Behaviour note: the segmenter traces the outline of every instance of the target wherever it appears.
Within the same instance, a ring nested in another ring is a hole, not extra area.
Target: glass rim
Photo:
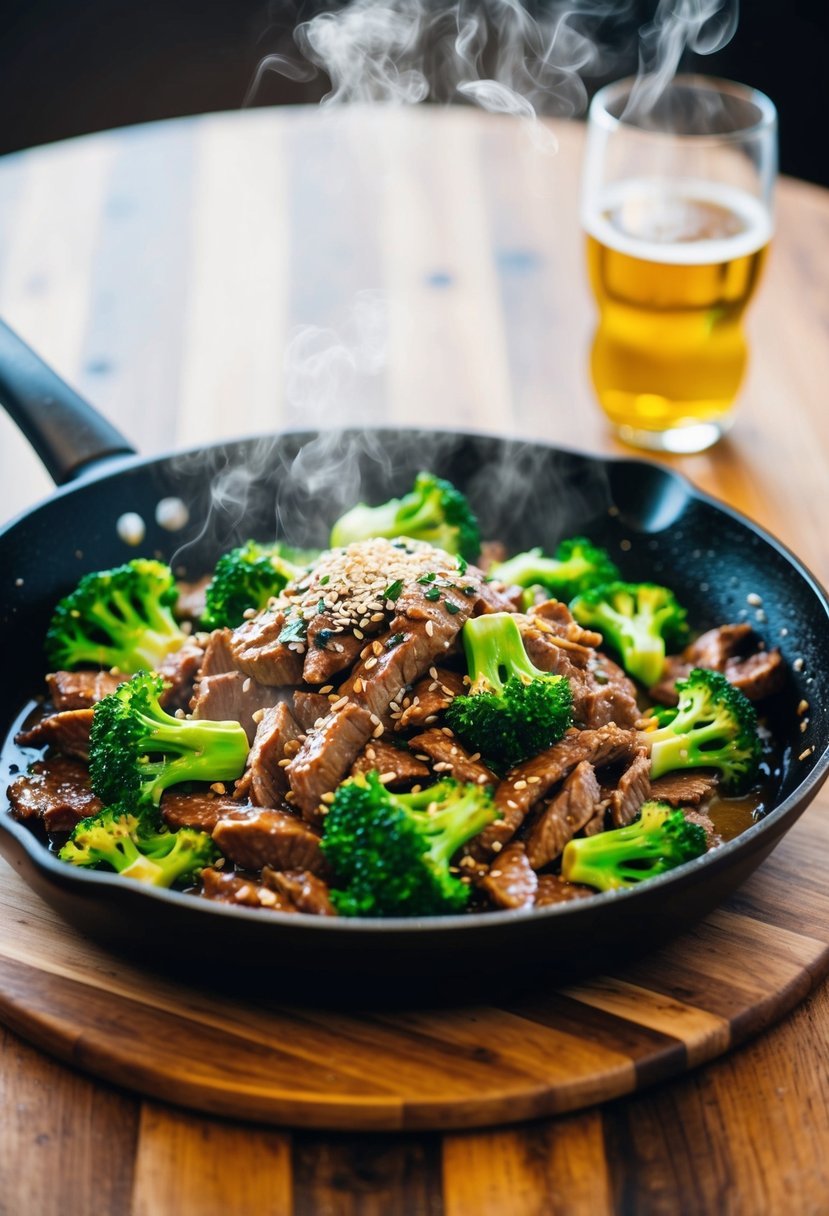
[[[695,73],[679,73],[672,78],[665,91],[676,85],[683,85],[718,94],[737,98],[755,105],[759,111],[759,119],[755,122],[732,131],[695,133],[680,133],[644,127],[635,121],[613,115],[607,108],[612,101],[631,92],[634,85],[641,77],[630,76],[605,85],[594,96],[588,109],[588,121],[608,131],[623,130],[644,136],[657,137],[669,137],[676,140],[720,143],[730,141],[739,141],[774,129],[777,122],[777,111],[775,105],[767,95],[752,86],[722,78]]]

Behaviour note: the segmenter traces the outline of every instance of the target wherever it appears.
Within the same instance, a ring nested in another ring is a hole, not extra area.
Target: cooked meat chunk
[[[293,716],[304,732],[313,728],[318,720],[326,718],[331,709],[331,703],[326,695],[318,693],[312,693],[297,689],[293,694]]]
[[[493,850],[493,845],[504,844],[515,834],[529,810],[582,761],[587,761],[596,767],[616,762],[633,755],[637,745],[635,733],[618,727],[613,723],[594,730],[569,729],[558,743],[512,770],[496,789],[495,802],[503,817],[488,826],[468,847],[473,856],[489,856]]]
[[[183,648],[164,657],[157,670],[165,682],[165,688],[160,700],[161,705],[171,714],[178,708],[186,709],[193,695],[194,683],[202,662],[204,653],[202,649],[193,642],[188,642]]]
[[[586,648],[598,648],[603,643],[601,634],[585,628],[575,621],[566,604],[559,600],[551,599],[535,605],[529,611],[529,615],[541,622],[561,639]]]
[[[535,870],[540,869],[558,857],[569,840],[590,821],[600,808],[601,798],[600,788],[592,764],[582,760],[573,770],[565,780],[560,791],[543,810],[532,826],[527,838],[527,855],[530,863]]]
[[[714,792],[718,783],[718,772],[712,769],[695,769],[693,770],[671,772],[659,778],[651,783],[650,796],[653,800],[670,802],[673,806],[683,805],[696,805],[710,797]]]
[[[512,909],[529,906],[533,904],[538,882],[537,876],[528,859],[523,842],[512,842],[493,861],[487,874],[479,884],[479,889],[486,893],[495,907]]]
[[[324,877],[328,872],[328,867],[320,848],[320,838],[310,827],[295,815],[281,809],[240,806],[230,811],[219,819],[213,832],[213,839],[223,853],[241,868],[254,871],[266,865],[278,870],[289,869],[305,869]]]
[[[357,757],[351,769],[351,777],[374,770],[379,773],[384,784],[393,788],[427,780],[431,777],[430,769],[423,761],[416,758],[410,751],[379,739],[369,741]]]
[[[594,835],[607,829],[607,810],[605,805],[601,804],[595,815],[586,823],[582,831],[582,835],[586,837]]]
[[[694,641],[679,655],[667,657],[661,680],[649,690],[652,698],[662,704],[673,705],[677,704],[676,682],[687,677],[694,667],[707,668],[721,672],[752,701],[760,700],[780,690],[785,680],[785,664],[777,647],[769,651],[760,648],[760,644],[749,623],[724,625],[708,631]]]
[[[410,704],[404,708],[396,724],[398,730],[429,724],[450,704],[454,697],[465,693],[467,689],[462,674],[443,668],[435,668],[435,677],[429,675],[418,681],[412,689]]]
[[[34,762],[28,774],[21,774],[12,781],[7,792],[12,813],[19,820],[40,822],[47,832],[68,832],[82,819],[97,814],[102,808],[103,803],[92,793],[88,771],[85,765],[64,756],[55,756]]]
[[[314,915],[332,916],[336,913],[329,896],[328,886],[321,878],[307,870],[277,871],[265,866],[262,872],[262,880],[265,885],[290,901],[298,911]]]
[[[368,711],[353,702],[348,702],[331,711],[320,727],[309,732],[299,750],[286,768],[293,798],[309,822],[319,823],[323,817],[320,808],[323,796],[333,791],[350,770],[358,754],[373,732],[375,725]]]
[[[90,708],[105,696],[112,692],[129,677],[107,671],[59,671],[46,676],[51,702],[57,712],[71,710]]]
[[[433,763],[433,768],[437,777],[451,777],[460,782],[496,787],[498,779],[480,760],[467,752],[454,735],[444,733],[443,729],[433,728],[410,739],[409,743],[415,755],[426,754]]]
[[[604,655],[587,648],[579,642],[563,639],[551,631],[540,629],[531,617],[526,617],[521,627],[523,640],[530,659],[540,670],[564,676],[569,680],[573,697],[573,715],[577,724],[594,729],[612,722],[632,728],[641,715],[637,704],[635,686],[618,665]]]
[[[331,614],[323,613],[314,616],[308,626],[302,678],[309,684],[324,685],[330,682],[334,676],[349,669],[357,659],[366,642],[337,626],[340,632],[332,632],[336,625]]]
[[[89,757],[90,731],[94,712],[91,706],[85,709],[69,710],[45,716],[28,729],[18,733],[15,740],[20,746],[40,748],[50,746],[66,755],[74,756],[86,761]]]
[[[263,710],[248,757],[244,774],[237,783],[235,792],[237,798],[248,798],[253,805],[261,807],[279,807],[288,791],[288,780],[285,765],[281,763],[286,757],[286,744],[301,741],[302,731],[284,702]]]
[[[185,827],[212,833],[218,819],[239,807],[231,796],[218,795],[211,791],[183,792],[171,789],[163,794],[160,805],[161,816],[172,831]]]
[[[613,828],[623,827],[633,822],[637,816],[642,805],[650,796],[650,758],[646,749],[639,749],[630,764],[622,774],[616,787],[610,795],[609,804],[610,815]]]
[[[263,885],[254,879],[232,872],[225,872],[209,868],[202,871],[201,878],[204,898],[233,905],[293,913],[296,909],[288,897],[277,892],[272,887]]]
[[[238,670],[236,664],[232,648],[233,631],[229,628],[219,628],[210,633],[205,649],[200,672],[201,676],[214,675]]]
[[[195,581],[189,581],[181,580],[177,581],[178,599],[174,609],[176,616],[180,619],[201,620],[205,612],[205,594],[207,586],[211,580],[212,575],[208,574]]]
[[[560,875],[546,874],[539,876],[534,905],[539,908],[572,901],[595,895],[595,891],[590,887],[565,881]]]
[[[297,685],[302,679],[303,656],[302,651],[289,649],[289,644],[279,642],[279,637],[285,625],[285,614],[280,610],[264,612],[234,630],[229,644],[237,669],[264,685],[272,686]],[[303,649],[305,643],[293,643]]]
[[[194,719],[217,721],[237,721],[241,723],[251,744],[255,736],[261,711],[273,706],[279,702],[281,695],[279,688],[259,684],[252,678],[236,671],[206,676],[200,680],[191,706]]]

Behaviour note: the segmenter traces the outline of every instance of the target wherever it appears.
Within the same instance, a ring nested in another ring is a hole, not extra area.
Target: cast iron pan
[[[158,555],[192,578],[210,569],[220,551],[245,538],[281,535],[298,544],[324,546],[331,521],[360,496],[378,502],[405,489],[421,466],[432,468],[465,489],[480,515],[485,536],[502,538],[513,551],[538,543],[548,550],[563,536],[584,532],[609,549],[628,578],[665,581],[674,588],[697,628],[749,618],[769,645],[779,645],[789,665],[788,685],[773,707],[774,727],[785,749],[765,817],[735,840],[676,871],[635,888],[533,912],[501,912],[424,920],[330,920],[229,907],[177,892],[158,891],[102,873],[76,870],[57,860],[37,838],[0,808],[0,850],[38,893],[83,932],[132,957],[171,955],[179,968],[183,952],[212,975],[227,965],[261,986],[270,973],[303,972],[341,990],[352,987],[346,977],[379,978],[385,986],[395,977],[498,975],[500,982],[510,969],[546,976],[571,967],[598,967],[627,948],[640,950],[686,928],[721,901],[762,861],[818,791],[829,765],[829,604],[825,593],[799,561],[764,530],[699,492],[677,474],[650,462],[601,459],[540,444],[484,435],[390,430],[281,435],[249,439],[156,459],[143,459],[4,326],[0,330],[0,399],[35,446],[57,483],[70,483],[0,532],[0,622],[3,644],[0,738],[12,735],[23,710],[43,689],[42,641],[52,607],[85,572],[115,565],[139,554]],[[174,533],[155,521],[159,502],[172,496],[186,503],[190,522]],[[136,512],[146,523],[146,539],[135,549],[120,539],[116,523],[125,512]],[[20,752],[7,740],[0,770],[3,791]],[[802,735],[796,708],[802,697],[811,704],[808,734]],[[751,593],[762,598],[762,620],[746,600]]]

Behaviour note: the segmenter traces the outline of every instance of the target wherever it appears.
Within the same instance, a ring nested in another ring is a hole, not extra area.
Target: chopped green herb
[[[439,600],[441,593],[439,587],[431,587],[424,593],[424,597],[428,600],[433,602]]]
[[[327,650],[329,640],[332,636],[333,630],[322,629],[317,632],[314,638],[314,643],[316,647],[322,650]]]
[[[448,612],[452,615],[457,614],[460,610],[459,606],[450,601],[445,601],[445,606]]]
[[[321,586],[325,586],[329,583],[330,579],[330,575],[323,575],[319,581]]]
[[[282,644],[286,644],[292,642],[304,641],[307,633],[307,621],[301,616],[297,616],[285,625],[279,635],[278,642]]]
[[[417,579],[418,584],[428,584],[434,582],[436,578],[436,573],[432,572],[428,572]]]
[[[472,585],[466,585],[461,588],[461,590],[465,596],[470,596],[475,594],[475,587]]]
[[[384,592],[382,597],[384,601],[396,601],[403,589],[403,583],[402,579],[398,579],[388,586]]]
[[[461,576],[465,574],[468,568],[468,562],[461,556],[457,556],[457,568]]]
[[[404,633],[394,633],[386,642],[386,648],[390,649],[399,644],[404,640]]]
[[[317,613],[320,614],[324,613],[326,609],[326,605],[324,599],[320,598],[317,605]]]

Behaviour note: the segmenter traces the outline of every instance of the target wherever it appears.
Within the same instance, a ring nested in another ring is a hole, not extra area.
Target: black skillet
[[[759,527],[699,492],[674,472],[644,461],[603,459],[532,443],[483,435],[392,430],[280,435],[215,445],[203,451],[144,460],[9,330],[0,325],[0,398],[62,488],[0,532],[0,623],[3,645],[0,738],[8,735],[0,775],[4,790],[12,767],[27,761],[10,741],[20,715],[43,688],[42,639],[52,607],[86,571],[112,566],[139,554],[158,554],[190,578],[209,570],[220,551],[248,536],[266,539],[277,533],[300,545],[324,545],[331,520],[359,497],[378,502],[406,488],[419,468],[428,466],[466,490],[481,518],[484,535],[501,538],[514,551],[537,543],[548,550],[563,536],[584,532],[609,549],[628,578],[668,582],[675,590],[697,628],[748,618],[769,645],[779,645],[789,665],[788,685],[772,707],[773,727],[784,749],[763,818],[738,838],[694,862],[637,888],[534,912],[500,912],[423,920],[330,920],[228,907],[182,893],[155,890],[103,873],[73,869],[50,854],[43,842],[0,808],[0,849],[33,888],[78,929],[130,956],[183,957],[214,974],[229,964],[259,986],[272,971],[284,979],[288,968],[348,990],[347,976],[375,978],[383,985],[402,975],[419,986],[428,975],[503,975],[513,968],[541,976],[568,966],[597,967],[626,949],[640,950],[688,927],[729,894],[762,861],[815,795],[829,767],[829,606],[825,592],[796,558]],[[189,523],[170,532],[155,519],[159,502],[173,497],[187,505]],[[117,522],[127,512],[144,520],[147,535],[137,548],[120,539]],[[802,699],[809,702],[809,729],[802,735],[797,708]]]

